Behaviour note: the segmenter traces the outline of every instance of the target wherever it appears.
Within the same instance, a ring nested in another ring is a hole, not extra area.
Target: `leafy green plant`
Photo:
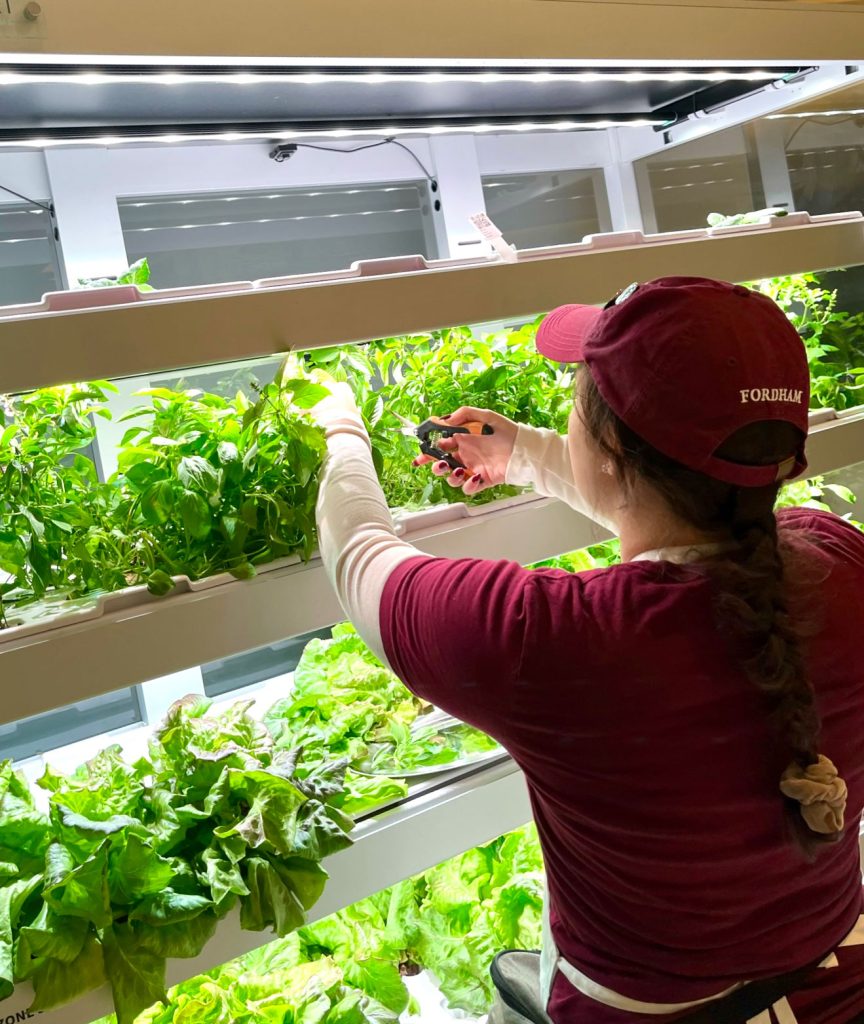
[[[40,599],[53,589],[72,594],[99,587],[105,581],[91,570],[88,557],[82,558],[75,541],[95,523],[97,510],[105,495],[92,460],[81,453],[95,439],[94,416],[109,416],[105,404],[108,392],[116,389],[106,381],[56,387],[0,400],[6,424],[0,420],[0,625],[6,603]]]
[[[404,978],[425,969],[432,973],[451,1007],[479,1015],[487,1011],[494,995],[489,969],[493,957],[504,948],[540,948],[541,918],[545,886],[542,856],[533,824],[457,856],[412,879],[408,879],[237,960],[177,987],[171,994],[171,1005],[152,1018],[155,1024],[181,1023],[180,1012],[206,984],[220,989],[241,983],[247,973],[260,978],[274,978],[274,990],[281,973],[303,963],[337,965],[345,985],[385,1006],[393,1015],[413,1009]]]
[[[571,572],[586,571],[610,566],[620,562],[620,544],[617,538],[613,538],[587,547],[536,563],[529,568],[535,569],[556,568]]]
[[[114,277],[90,278],[82,278],[78,280],[79,287],[88,289],[109,287],[128,284],[136,285],[140,291],[154,291],[153,287],[149,283],[151,274],[149,263],[145,257],[133,264],[124,272]]]
[[[127,414],[124,419],[137,421],[121,440],[118,484],[129,497],[129,511],[138,532],[135,543],[138,576],[146,575],[151,590],[170,589],[172,575],[186,574],[195,579],[226,571],[241,579],[254,574],[255,566],[298,552],[307,559],[315,545],[315,506],[318,476],[325,451],[324,433],[304,414],[327,394],[326,388],[305,378],[292,376],[289,364],[276,382],[260,388],[257,401],[252,403],[240,392],[233,401],[192,390],[178,392],[159,388],[142,392],[152,403]]]
[[[4,400],[9,423],[0,433],[0,586],[0,608],[56,595],[62,598],[144,583],[156,595],[171,590],[175,574],[197,579],[223,571],[245,579],[261,564],[295,553],[307,559],[315,546],[315,507],[319,474],[325,450],[324,432],[311,421],[307,411],[328,392],[288,360],[274,382],[259,388],[254,403],[239,393],[233,401],[195,391],[155,389],[141,394],[150,402],[126,416],[136,423],[125,432],[118,455],[119,471],[109,482],[99,482],[93,460],[81,452],[95,437],[92,416],[110,416],[104,404],[112,386],[106,382],[45,389]]]
[[[397,1024],[398,1016],[375,999],[348,985],[342,970],[329,958],[323,957],[314,961],[284,967],[272,959],[257,969],[230,965],[170,990],[166,1001],[159,1003],[138,1017],[136,1024],[274,1024]]]
[[[811,375],[811,404],[815,407],[843,409],[864,403],[864,313],[853,314],[837,309],[837,291],[823,288],[816,274],[800,274],[757,282],[754,287],[770,297],[782,308],[798,331],[805,343]]]
[[[0,876],[0,946],[0,996],[16,981],[30,979],[36,992],[32,1010],[47,1010],[107,981],[112,988],[119,1024],[129,1024],[139,1012],[164,996],[165,958],[196,956],[212,935],[218,920],[239,903],[241,926],[254,930],[272,928],[281,936],[301,926],[328,879],[320,860],[350,844],[351,820],[339,808],[346,763],[332,760],[306,770],[299,751],[276,747],[268,731],[248,714],[249,703],[238,703],[217,715],[208,715],[208,701],[192,697],[173,706],[151,742],[149,755],[130,765],[113,746],[67,777],[47,769],[38,784],[49,793],[49,818],[37,812],[30,794],[7,762],[0,765],[0,820],[4,825],[1,852],[11,858]]]
[[[422,727],[423,717],[431,706],[413,695],[396,676],[375,657],[350,624],[335,625],[331,640],[314,639],[308,643],[296,668],[292,694],[269,709],[264,719],[278,746],[286,745],[303,748],[305,765],[310,766],[339,756],[349,764],[343,809],[354,815],[408,791],[403,782],[386,774],[451,763],[466,754],[495,749],[497,744],[478,730],[463,725],[455,743],[448,743],[435,726]]]
[[[534,344],[537,322],[480,337],[467,327],[453,328],[423,336],[385,339],[361,348],[318,350],[307,354],[311,364],[326,368],[336,379],[347,379],[355,390],[369,430],[377,467],[390,507],[412,509],[428,504],[467,500],[461,493],[424,470],[413,469],[411,463],[418,453],[416,440],[403,432],[405,421],[419,423],[433,415],[442,415],[462,405],[490,408],[517,421],[564,431],[572,404],[573,370],[555,365],[538,354]],[[503,486],[486,491],[470,500],[480,503],[519,493],[515,488]]]

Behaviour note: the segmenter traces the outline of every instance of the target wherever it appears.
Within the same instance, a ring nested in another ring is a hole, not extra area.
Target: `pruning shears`
[[[418,425],[397,413],[393,413],[402,424],[402,433],[408,436],[414,436],[418,440],[422,454],[446,462],[451,469],[467,468],[453,453],[444,451],[437,445],[442,438],[448,438],[459,434],[490,435],[495,432],[489,424],[473,421],[457,426],[451,425],[440,419],[430,418]]]

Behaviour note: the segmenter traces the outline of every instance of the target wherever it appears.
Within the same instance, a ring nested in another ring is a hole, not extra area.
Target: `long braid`
[[[609,408],[585,367],[578,379],[580,413],[587,431],[627,486],[639,478],[648,483],[682,519],[702,531],[728,537],[733,546],[703,564],[714,585],[718,624],[738,652],[743,670],[765,699],[766,711],[778,741],[787,748],[792,763],[780,782],[786,801],[791,837],[809,860],[824,845],[842,837],[842,809],[846,789],[830,762],[818,755],[820,724],[813,688],[808,676],[801,629],[790,611],[787,569],[774,511],[779,484],[758,488],[739,488],[708,478],[664,456],[631,431]],[[718,454],[725,458],[747,464],[779,462],[796,445],[785,424],[769,422],[744,429],[722,446]],[[804,812],[795,785],[814,785],[809,770],[816,766],[819,785],[834,799],[832,810],[821,821]]]
[[[741,663],[749,679],[764,696],[768,716],[777,737],[787,746],[791,758],[802,770],[817,763],[820,725],[813,689],[807,673],[801,636],[792,619],[788,605],[784,562],[773,509],[776,488],[740,490],[734,494],[730,533],[737,544],[735,551],[711,564],[710,571],[716,588],[716,605],[721,624],[742,646]],[[836,841],[840,833],[821,834],[808,829],[796,801],[787,800],[792,837],[810,859],[820,845]]]

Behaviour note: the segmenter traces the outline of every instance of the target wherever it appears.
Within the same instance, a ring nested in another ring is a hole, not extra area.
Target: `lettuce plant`
[[[327,882],[321,860],[350,844],[351,819],[339,809],[346,763],[332,760],[305,770],[299,750],[277,749],[268,731],[248,714],[249,703],[238,703],[218,715],[208,715],[209,701],[193,697],[174,705],[155,734],[147,756],[130,765],[113,746],[67,777],[47,769],[38,784],[48,792],[49,816],[39,814],[26,787],[7,762],[0,764],[0,843],[0,997],[8,995],[14,982],[29,978],[35,990],[34,1011],[49,1009],[107,981],[111,986],[119,1024],[130,1024],[139,1012],[165,996],[165,958],[196,956],[212,935],[218,920],[239,904],[241,926],[253,930],[271,929],[283,936],[302,925]]]
[[[308,977],[318,971],[338,971],[343,986],[361,1006],[374,1007],[375,1019],[394,1020],[400,1015],[416,1011],[403,978],[425,969],[431,972],[451,1008],[478,1015],[487,1011],[495,995],[488,969],[496,953],[505,948],[540,948],[541,917],[545,886],[542,857],[533,824],[457,856],[415,878],[409,879],[219,968],[172,988],[166,1000],[138,1019],[141,1024],[182,1024],[236,1019],[223,1008],[231,1005],[241,1021],[271,1021],[270,1015],[255,1016],[247,997],[252,988],[264,1009],[277,999],[286,981],[305,966]]]
[[[422,726],[423,716],[431,706],[413,695],[396,676],[376,658],[349,623],[334,626],[331,640],[312,639],[306,646],[294,672],[292,694],[269,708],[264,720],[279,747],[286,744],[304,749],[304,765],[312,766],[339,756],[348,762],[343,809],[354,815],[408,792],[404,782],[385,774],[438,765],[445,766],[466,753],[477,753],[497,748],[496,742],[478,730],[463,725],[458,731],[458,744],[448,742],[434,726]]]

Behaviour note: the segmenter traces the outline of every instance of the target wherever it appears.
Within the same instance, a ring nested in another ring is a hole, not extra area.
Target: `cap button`
[[[732,289],[733,294],[747,297],[751,294],[750,290],[739,284],[735,284]]]

